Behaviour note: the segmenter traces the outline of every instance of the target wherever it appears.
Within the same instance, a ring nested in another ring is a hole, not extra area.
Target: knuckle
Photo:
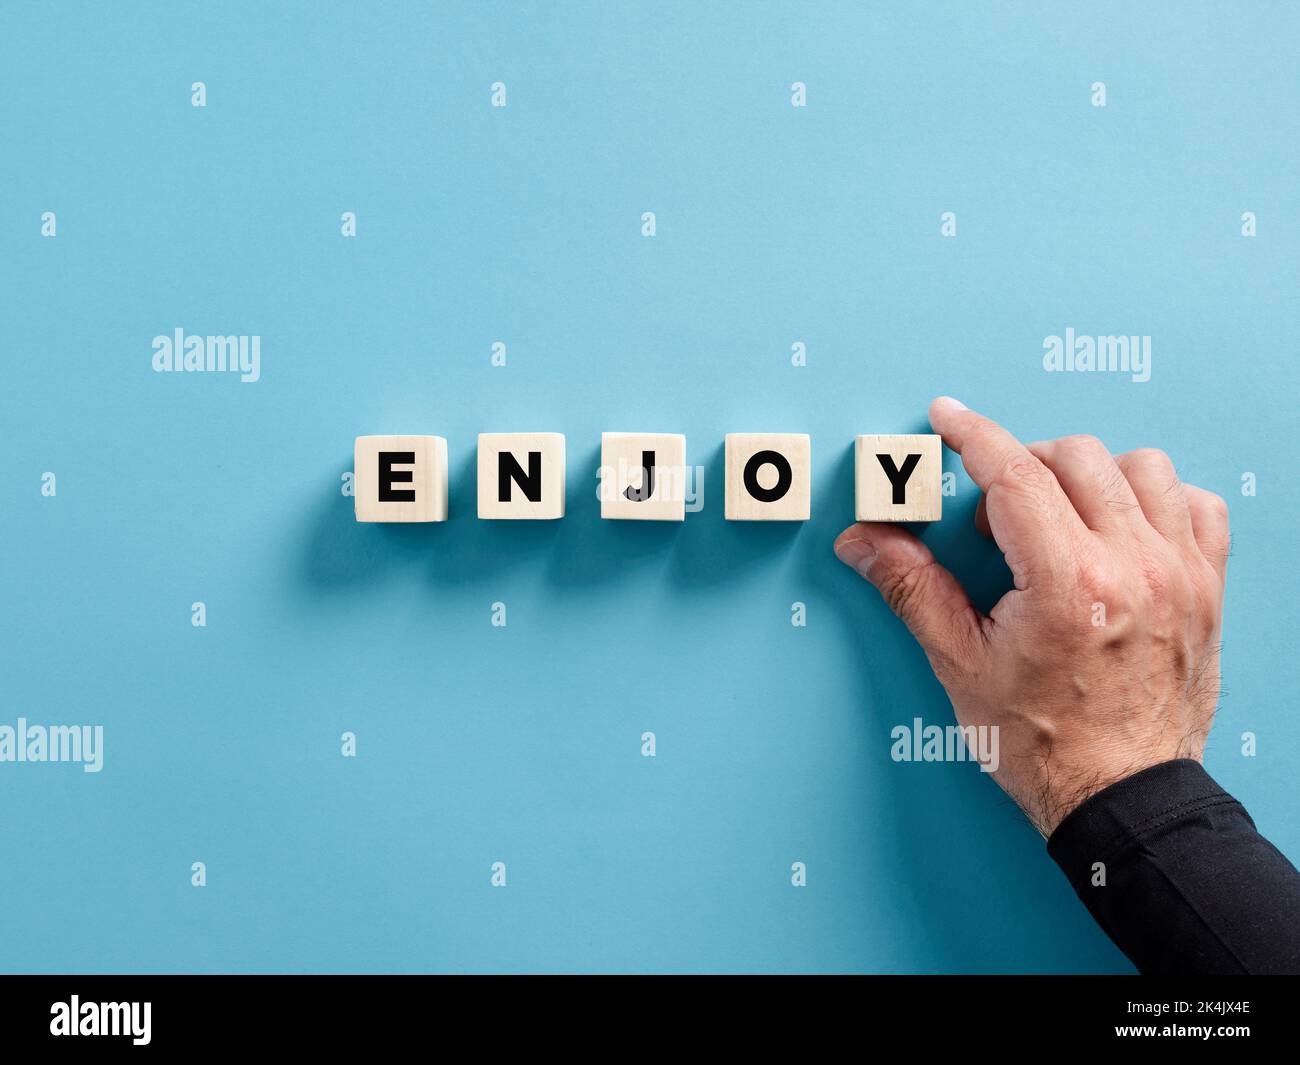
[[[1085,434],[1075,434],[1061,439],[1059,442],[1062,448],[1086,457],[1098,457],[1103,455],[1109,458],[1109,452],[1100,439],[1093,435]]]
[[[1136,466],[1147,468],[1165,470],[1173,474],[1173,463],[1169,456],[1162,450],[1155,448],[1145,447],[1137,449],[1130,453],[1130,461]]]
[[[1116,600],[1116,585],[1106,567],[1095,558],[1086,557],[1077,563],[1076,582],[1079,589],[1089,601],[1112,602]]]
[[[1140,557],[1138,562],[1143,598],[1148,605],[1160,607],[1177,615],[1184,615],[1191,611],[1195,596],[1191,574],[1181,556],[1171,559],[1161,552]]]
[[[1116,465],[1111,464],[1108,469],[1101,471],[1097,482],[1103,497],[1111,507],[1127,509],[1133,506],[1133,497],[1130,485],[1123,473]]]
[[[905,619],[916,613],[917,605],[923,598],[935,572],[935,563],[931,561],[912,565],[893,574],[882,589],[887,605],[900,617]]]
[[[1226,560],[1231,552],[1231,538],[1227,535],[1220,536],[1207,536],[1203,541],[1203,550],[1211,559]]]
[[[1045,488],[1054,481],[1054,477],[1049,469],[1039,460],[1031,454],[1025,452],[1011,455],[1004,464],[1002,470],[1002,481],[1008,485],[1018,485],[1032,489]]]

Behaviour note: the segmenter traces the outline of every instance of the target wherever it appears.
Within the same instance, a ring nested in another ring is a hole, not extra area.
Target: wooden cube
[[[856,438],[855,457],[855,514],[858,521],[928,522],[941,520],[942,480],[941,438],[937,435],[861,435]]]
[[[685,435],[604,432],[601,439],[600,498],[602,519],[684,521],[686,484]]]
[[[447,520],[448,476],[447,444],[445,438],[437,436],[374,435],[357,437],[354,446],[354,511],[357,522],[441,522]]]
[[[811,457],[810,438],[807,434],[733,433],[725,436],[725,520],[788,521],[809,520],[811,491]]]
[[[478,498],[477,511],[479,519],[559,519],[565,514],[565,437],[559,433],[483,433],[478,435],[477,466]]]

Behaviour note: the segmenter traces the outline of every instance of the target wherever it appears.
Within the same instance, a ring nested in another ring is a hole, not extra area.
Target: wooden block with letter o
[[[602,434],[600,478],[601,517],[606,519],[685,521],[685,436],[678,434],[653,434],[606,432]]]
[[[559,433],[483,433],[478,435],[477,470],[477,514],[480,519],[559,519],[565,515],[565,436]]]
[[[931,522],[941,519],[942,487],[941,438],[937,435],[861,435],[856,438],[855,457],[856,521]]]
[[[725,436],[725,520],[778,521],[804,521],[810,518],[811,481],[811,454],[810,437],[804,434],[752,433],[732,433]]]
[[[446,438],[434,436],[378,435],[357,437],[354,446],[354,509],[357,522],[441,522],[447,519],[448,459]]]

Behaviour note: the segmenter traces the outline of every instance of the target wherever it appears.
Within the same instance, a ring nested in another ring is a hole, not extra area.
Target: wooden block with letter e
[[[357,522],[440,522],[447,520],[448,470],[447,444],[445,438],[437,436],[378,435],[356,437],[354,448],[354,511]]]
[[[802,521],[809,519],[811,492],[811,456],[810,437],[804,434],[755,433],[733,433],[725,435],[725,520]]]
[[[479,519],[559,519],[565,515],[565,436],[559,433],[483,433],[478,435],[477,468],[477,511]]]
[[[855,516],[858,521],[929,522],[941,519],[942,487],[941,438],[937,435],[858,435],[855,448]]]
[[[606,519],[685,521],[685,436],[678,434],[651,434],[607,432],[602,434],[600,478],[601,517]]]

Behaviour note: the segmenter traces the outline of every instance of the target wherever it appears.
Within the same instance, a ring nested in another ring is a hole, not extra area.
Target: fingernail
[[[968,409],[965,404],[953,397],[944,395],[946,396],[941,396],[936,399],[935,403],[949,408],[949,409],[962,411]]]
[[[870,569],[876,558],[877,554],[875,547],[869,541],[862,539],[854,539],[838,543],[835,548],[835,552],[838,559],[855,570],[860,576],[867,577]]]

